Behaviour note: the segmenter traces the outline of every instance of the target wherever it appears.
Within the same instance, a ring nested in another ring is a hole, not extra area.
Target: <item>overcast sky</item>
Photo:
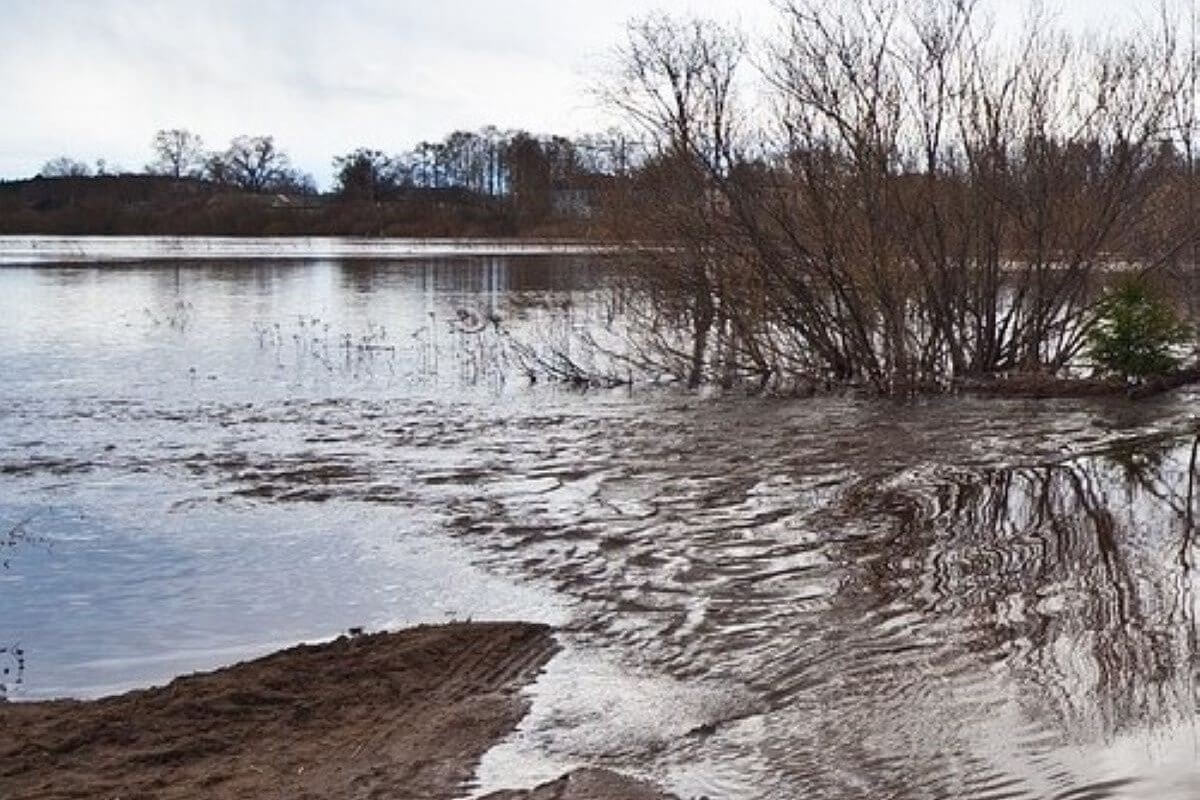
[[[365,145],[395,153],[458,128],[474,129],[487,124],[568,135],[604,127],[608,120],[589,100],[585,89],[607,49],[620,40],[625,19],[655,9],[706,14],[739,21],[758,32],[769,30],[774,16],[770,0],[654,0],[169,0],[0,0],[0,178],[30,177],[52,156],[69,155],[91,163],[103,156],[111,166],[138,170],[150,159],[149,140],[158,128],[184,127],[200,134],[211,149],[223,148],[233,135],[271,133],[299,166],[328,186],[331,156]],[[1153,5],[1149,0],[1067,0],[1059,5],[1068,24],[1104,27]],[[999,16],[1020,17],[1021,0],[992,0]]]

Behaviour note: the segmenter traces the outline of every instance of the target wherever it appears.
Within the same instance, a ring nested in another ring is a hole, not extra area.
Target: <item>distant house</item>
[[[274,209],[301,210],[310,210],[323,208],[327,203],[318,195],[307,195],[276,193],[270,197],[270,207]]]

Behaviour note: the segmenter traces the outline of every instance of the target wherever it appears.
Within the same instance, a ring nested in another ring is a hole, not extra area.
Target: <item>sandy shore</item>
[[[462,796],[483,753],[516,725],[528,708],[521,691],[558,649],[548,627],[521,623],[460,623],[348,638],[313,646],[303,645],[218,671],[176,679],[169,685],[99,700],[0,704],[0,796],[10,800],[30,798],[164,798],[376,798],[447,799]],[[497,793],[492,800],[639,800],[664,797],[650,787],[597,770],[583,770],[537,789]]]

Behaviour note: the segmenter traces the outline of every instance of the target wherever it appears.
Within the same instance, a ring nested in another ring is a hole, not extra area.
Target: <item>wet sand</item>
[[[0,796],[12,800],[39,798],[304,798],[455,798],[465,793],[482,753],[513,729],[528,708],[521,691],[558,649],[548,626],[520,623],[456,623],[340,639],[320,645],[303,645],[217,671],[180,678],[165,686],[98,700],[0,704]],[[503,792],[494,798],[609,800],[660,797],[648,788],[603,772],[585,770],[529,792]]]

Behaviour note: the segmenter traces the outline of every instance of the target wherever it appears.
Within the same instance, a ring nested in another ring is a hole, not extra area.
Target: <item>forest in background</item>
[[[440,142],[424,142],[396,156],[366,146],[333,158],[334,184],[329,192],[319,193],[311,176],[293,167],[287,152],[269,135],[235,137],[224,150],[208,151],[199,135],[185,129],[159,130],[151,142],[154,159],[140,172],[109,169],[102,160],[93,166],[65,155],[51,160],[30,180],[0,182],[0,233],[134,235],[540,236],[606,238],[607,214],[616,186],[627,180],[639,155],[635,144],[619,131],[569,138],[555,135],[537,136],[524,131],[503,131],[490,126],[476,132],[455,131]]]

